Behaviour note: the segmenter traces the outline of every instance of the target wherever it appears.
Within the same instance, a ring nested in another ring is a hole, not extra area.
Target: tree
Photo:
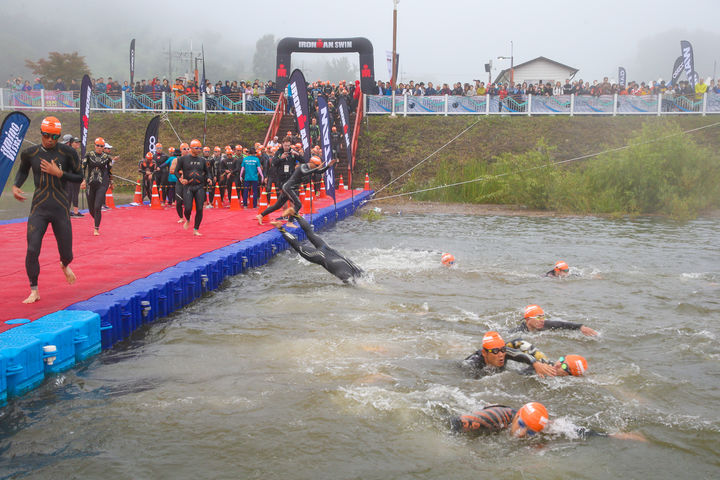
[[[60,78],[67,82],[72,79],[79,80],[85,74],[90,74],[90,71],[85,61],[85,57],[78,54],[78,52],[69,53],[49,52],[48,59],[39,59],[36,63],[26,58],[25,65],[35,74],[49,82],[53,82]]]
[[[275,76],[276,42],[273,34],[266,34],[259,39],[256,43],[256,50],[253,59],[253,70],[255,77],[263,81],[271,79],[274,80]]]

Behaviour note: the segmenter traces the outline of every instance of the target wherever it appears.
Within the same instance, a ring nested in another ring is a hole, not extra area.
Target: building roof
[[[570,71],[570,76],[573,77],[579,70],[579,69],[569,66],[548,58],[543,56],[540,56],[533,59],[513,66],[513,69],[517,72],[518,69],[531,64],[535,62],[541,61],[545,61],[553,64]],[[501,78],[509,78],[509,73],[511,69],[508,68],[501,71],[497,76],[494,83],[498,83]]]

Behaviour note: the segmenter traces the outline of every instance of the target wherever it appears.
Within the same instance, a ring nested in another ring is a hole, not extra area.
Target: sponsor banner
[[[320,39],[314,40],[302,39],[298,39],[297,44],[297,50],[303,50],[308,49],[316,52],[319,50],[353,50],[353,39]]]
[[[678,80],[684,69],[683,61],[683,57],[681,54],[675,61],[673,68],[673,70],[670,81],[668,84],[668,86],[676,84]]]
[[[326,164],[332,160],[332,146],[330,134],[332,125],[332,118],[330,114],[326,98],[320,94],[317,99],[317,106],[318,108],[317,115],[321,133],[320,137],[323,156],[323,162]],[[325,181],[326,185],[326,192],[335,200],[334,181],[334,166],[326,171]]]
[[[295,112],[298,130],[303,150],[305,163],[309,162],[310,154],[310,143],[308,110],[308,98],[306,84],[304,76],[300,70],[296,69],[292,73],[290,77],[289,82],[292,104]]]
[[[159,115],[152,118],[147,126],[145,136],[143,150],[143,159],[146,152],[151,152],[155,154],[159,131],[160,117]]]
[[[29,118],[21,112],[15,111],[5,117],[1,128],[0,139],[0,197],[10,174],[19,151],[30,124]]]
[[[689,41],[683,40],[681,42],[681,48],[683,60],[684,71],[687,77],[691,87],[694,89],[695,85],[699,79],[699,75],[695,72],[694,63],[694,57],[693,50],[692,46]]]
[[[619,86],[624,88],[625,87],[627,82],[626,79],[627,79],[626,70],[624,67],[619,67],[618,74],[618,82]]]
[[[132,39],[130,45],[130,58],[129,56],[130,64],[130,86],[134,85],[135,60],[135,39]]]
[[[344,97],[340,97],[338,104],[338,110],[340,119],[343,138],[345,143],[346,149],[347,161],[349,167],[352,161],[351,132],[349,126],[349,117],[350,119],[349,110],[346,101]]]
[[[85,156],[87,143],[91,96],[92,90],[92,84],[89,76],[87,74],[82,77],[80,96],[80,127],[81,153],[80,157],[82,160]]]

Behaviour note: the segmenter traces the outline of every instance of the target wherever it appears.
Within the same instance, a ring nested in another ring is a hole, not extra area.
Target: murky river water
[[[253,478],[320,479],[616,478],[717,478],[720,471],[720,349],[717,324],[720,317],[720,220],[699,220],[687,223],[650,219],[475,217],[433,214],[389,216],[373,223],[355,216],[324,234],[327,240],[371,273],[371,280],[354,287],[345,286],[321,269],[286,252],[252,273],[230,279],[218,290],[177,313],[136,333],[133,339],[52,380],[0,411],[0,478]],[[479,347],[485,330],[507,331],[519,321],[525,304],[539,303],[552,318],[586,323],[600,332],[599,338],[585,337],[576,331],[546,332],[527,337],[552,358],[574,352],[588,357],[591,370],[585,377],[540,379],[509,371],[477,380],[464,375],[458,362]],[[527,441],[501,434],[472,438],[449,435],[447,418],[494,402],[518,407],[531,399],[545,403],[554,422],[548,433]],[[604,432],[637,431],[648,437],[645,443],[607,438],[574,439],[572,426],[587,426]],[[559,281],[539,277],[559,258],[570,263],[574,276]],[[458,264],[450,270],[439,265],[440,251],[454,252]]]

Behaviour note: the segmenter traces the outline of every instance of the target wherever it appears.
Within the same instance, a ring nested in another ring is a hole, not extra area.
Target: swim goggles
[[[43,137],[50,138],[53,140],[57,140],[60,138],[60,134],[53,134],[45,132],[41,132],[41,134]]]
[[[569,371],[569,366],[565,361],[565,357],[563,356],[559,358],[558,361],[561,362],[560,365],[561,369],[565,371],[569,374],[571,374],[570,369]]]
[[[528,436],[534,436],[537,432],[529,427],[521,418],[518,418],[518,425],[520,428],[524,428]]]
[[[505,353],[506,351],[506,347],[504,346],[499,348],[494,348],[490,349],[484,348],[485,351],[492,354]]]

